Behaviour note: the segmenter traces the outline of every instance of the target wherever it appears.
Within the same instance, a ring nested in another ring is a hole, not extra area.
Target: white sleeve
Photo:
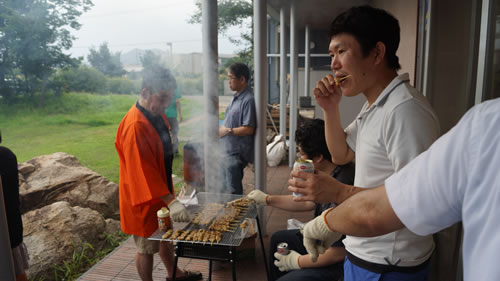
[[[344,131],[346,134],[346,142],[350,149],[354,152],[356,151],[356,140],[358,128],[358,118],[355,118],[344,130]]]
[[[474,137],[478,135],[472,125],[472,115],[469,111],[459,123],[446,134],[436,141],[429,149],[385,181],[386,190],[391,205],[396,214],[406,227],[416,234],[423,235],[434,233],[461,220],[462,216],[462,205],[464,190],[468,181],[467,169],[470,169],[471,161],[470,152],[474,144]]]
[[[386,120],[383,124],[383,137],[388,157],[392,164],[394,170],[398,171],[415,158],[421,153],[427,150],[439,136],[439,124],[437,120],[430,110],[424,107],[417,102],[405,102],[395,108],[388,116]]]

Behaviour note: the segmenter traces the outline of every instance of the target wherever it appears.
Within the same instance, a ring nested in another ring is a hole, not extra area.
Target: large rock
[[[27,273],[32,277],[37,276],[41,273],[46,273],[50,272],[52,266],[71,259],[74,250],[88,242],[97,249],[102,245],[107,224],[103,216],[96,211],[89,209],[76,206],[72,207],[68,202],[60,201],[39,209],[27,212],[23,216],[24,240],[30,256],[30,267]]]
[[[58,201],[64,201],[68,202],[73,206],[77,206],[86,207],[97,211],[102,214],[107,218],[111,217],[118,218],[118,188],[117,184],[111,182],[97,173],[81,165],[79,161],[73,156],[62,152],[58,152],[50,155],[39,156],[19,165],[20,181],[20,190],[22,213],[24,213],[48,205]]]

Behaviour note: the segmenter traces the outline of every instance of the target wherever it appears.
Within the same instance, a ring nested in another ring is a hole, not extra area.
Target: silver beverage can
[[[293,169],[310,173],[314,173],[314,165],[312,160],[306,159],[302,159],[300,158],[296,160],[294,164]],[[296,197],[303,196],[303,194],[295,192],[293,192],[293,196]],[[297,178],[297,180],[301,180],[303,179]]]
[[[282,255],[288,255],[290,251],[289,252],[288,245],[286,242],[282,242],[277,245],[277,252],[281,254]]]

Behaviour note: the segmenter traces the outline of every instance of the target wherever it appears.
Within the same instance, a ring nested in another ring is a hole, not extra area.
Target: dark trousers
[[[243,194],[243,188],[242,181],[244,173],[244,168],[247,166],[247,162],[243,161],[238,154],[234,154],[230,155],[225,155],[222,159],[222,177],[223,181],[221,193]]]
[[[23,232],[22,219],[20,207],[19,190],[18,164],[16,155],[8,148],[0,146],[0,169],[1,181],[3,190],[4,202],[6,215],[10,241],[12,249],[20,245],[23,240]]]
[[[274,280],[287,281],[311,280],[318,281],[333,281],[340,280],[343,276],[343,262],[341,262],[325,267],[300,269],[287,272],[281,272],[274,264],[274,254],[279,243],[284,242],[288,243],[288,248],[297,252],[302,255],[307,254],[307,252],[303,244],[303,237],[299,230],[285,230],[276,232],[272,235],[270,245],[270,263],[269,268],[270,273],[269,280],[274,281]]]

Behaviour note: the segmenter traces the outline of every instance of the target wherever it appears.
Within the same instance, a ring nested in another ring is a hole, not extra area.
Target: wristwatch
[[[233,129],[231,128],[229,128],[229,134],[232,134],[233,133]]]

